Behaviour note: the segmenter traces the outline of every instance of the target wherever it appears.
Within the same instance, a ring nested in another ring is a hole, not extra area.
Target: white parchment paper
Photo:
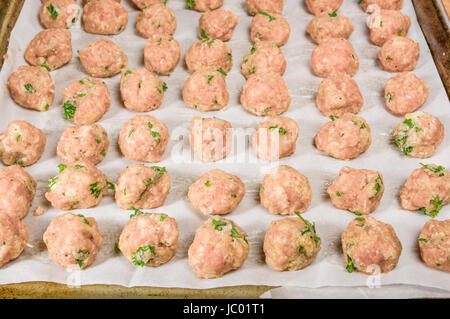
[[[450,291],[450,277],[448,273],[429,268],[421,262],[418,251],[417,238],[428,217],[418,212],[402,211],[397,198],[400,188],[414,169],[419,167],[419,160],[404,156],[390,144],[390,134],[401,120],[386,110],[383,96],[385,81],[394,74],[382,71],[376,59],[379,49],[370,43],[366,23],[367,17],[353,0],[346,0],[338,12],[352,19],[355,29],[350,39],[360,58],[360,68],[355,78],[363,94],[365,102],[360,115],[367,120],[372,129],[373,142],[368,151],[349,163],[322,155],[313,145],[313,137],[327,120],[315,107],[315,94],[321,79],[313,75],[309,65],[310,55],[315,46],[304,31],[311,18],[302,0],[287,0],[283,14],[289,21],[292,31],[288,44],[282,48],[288,63],[287,71],[284,77],[288,84],[292,98],[291,108],[284,114],[296,120],[301,128],[295,155],[280,161],[298,169],[309,178],[313,193],[312,204],[303,217],[316,223],[317,230],[322,239],[321,251],[312,265],[302,271],[276,273],[265,264],[262,249],[263,236],[271,221],[282,217],[270,215],[258,202],[258,190],[264,175],[270,167],[269,163],[257,161],[249,147],[234,154],[227,160],[211,164],[191,160],[186,135],[190,120],[201,113],[187,107],[180,96],[183,85],[189,74],[184,65],[184,53],[197,39],[199,13],[185,9],[185,0],[168,0],[168,6],[175,10],[178,26],[175,36],[182,48],[182,61],[170,77],[162,77],[168,86],[163,105],[152,114],[167,124],[172,137],[160,165],[167,168],[172,178],[172,188],[164,206],[155,210],[177,219],[180,231],[180,247],[176,255],[169,263],[157,268],[142,268],[132,265],[121,255],[114,252],[114,245],[131,212],[118,209],[111,192],[96,208],[74,211],[96,219],[105,242],[95,262],[85,270],[68,272],[50,259],[41,237],[52,219],[63,212],[50,207],[44,196],[49,178],[57,174],[56,144],[64,128],[73,124],[63,118],[61,91],[70,83],[86,76],[77,56],[77,51],[101,36],[84,33],[79,21],[71,28],[74,56],[69,64],[51,73],[56,85],[55,101],[48,112],[40,113],[24,109],[11,100],[6,85],[8,77],[20,65],[24,65],[23,52],[30,41],[42,28],[37,17],[41,2],[37,0],[26,0],[22,12],[12,33],[7,59],[0,74],[0,82],[2,94],[0,128],[4,129],[9,121],[23,118],[43,130],[47,136],[46,150],[39,162],[25,169],[38,181],[38,190],[32,206],[43,205],[48,211],[42,216],[35,216],[30,212],[24,220],[30,227],[30,244],[19,258],[0,269],[0,284],[34,281],[48,281],[72,285],[101,284],[116,284],[126,286],[142,286],[200,288],[240,285],[265,285],[313,288],[327,286],[364,287],[368,285],[388,285],[399,284],[432,287]],[[337,175],[340,169],[346,166],[379,170],[384,175],[385,191],[379,208],[373,213],[374,217],[393,226],[403,245],[403,251],[397,267],[392,272],[373,278],[360,273],[346,273],[345,261],[340,250],[340,234],[355,215],[334,208],[325,192],[326,188]],[[198,279],[188,263],[187,251],[196,229],[207,218],[192,207],[186,197],[188,186],[199,176],[212,168],[220,168],[240,177],[246,185],[246,196],[237,209],[228,216],[248,232],[251,247],[249,257],[240,269],[213,280]],[[208,113],[203,116],[216,116],[230,121],[235,129],[254,129],[262,119],[245,112],[239,103],[240,91],[245,81],[240,72],[242,57],[252,48],[249,33],[251,17],[247,15],[244,0],[226,0],[223,8],[231,10],[239,16],[239,23],[229,44],[233,51],[234,65],[227,78],[230,100],[228,107],[223,111]],[[412,24],[408,36],[420,43],[421,55],[415,73],[430,84],[430,97],[422,109],[440,118],[446,127],[446,137],[436,154],[423,162],[440,164],[450,168],[450,113],[449,102],[416,18],[410,1],[405,1],[403,12],[411,16]],[[119,94],[119,75],[105,80],[112,95],[112,106],[99,123],[108,131],[111,145],[105,160],[97,166],[114,182],[126,166],[133,163],[122,157],[116,144],[121,125],[136,114],[123,108]],[[129,14],[129,22],[124,32],[109,38],[119,44],[129,58],[128,68],[143,66],[143,49],[147,41],[138,35],[134,25],[138,11],[129,0],[122,0]],[[450,218],[450,206],[445,206],[436,219]],[[184,147],[188,151],[179,154]]]

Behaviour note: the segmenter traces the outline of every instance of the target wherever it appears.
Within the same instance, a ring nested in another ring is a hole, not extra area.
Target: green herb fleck
[[[392,58],[390,56],[386,56],[386,60],[388,61],[392,61]]]
[[[65,170],[66,167],[67,169],[67,166],[63,164],[59,164],[58,166],[59,170],[59,174],[60,173]]]
[[[139,247],[137,251],[132,254],[132,261],[135,265],[143,267],[145,265],[151,262],[154,258],[155,257],[150,257],[149,259],[145,260],[144,261],[145,254],[146,256],[149,251],[151,255],[156,256],[156,251],[155,246],[151,246],[150,245],[146,246],[143,246]]]
[[[227,74],[222,68],[218,68],[220,69],[217,69],[217,72],[221,73],[223,76],[227,76]]]
[[[30,83],[28,83],[24,85],[25,89],[30,93],[35,93],[36,91]]]
[[[418,238],[418,241],[426,243],[428,243],[428,240],[424,238]]]
[[[73,118],[77,108],[71,103],[68,101],[67,101],[63,104],[64,114],[65,119],[71,119]]]
[[[221,231],[223,230],[223,226],[225,226],[228,224],[225,222],[220,220],[212,219],[212,225],[214,226],[215,230]]]
[[[210,187],[211,185],[210,181],[208,179],[204,184],[206,185],[204,186]]]
[[[210,83],[214,77],[213,75],[208,75],[207,84],[211,84]]]
[[[84,223],[89,225],[90,223],[89,222],[84,215],[80,214],[76,215],[80,217],[81,217]]]
[[[53,5],[54,4],[50,4],[50,5],[46,7],[46,8],[54,20],[56,20],[58,16],[58,13]]]
[[[102,191],[101,187],[100,189],[98,183],[100,182],[96,182],[90,185],[90,192],[92,196],[93,194],[96,199],[100,196],[100,195]]]
[[[258,11],[258,14],[260,14],[268,17],[269,18],[269,22],[271,22],[277,19],[268,13],[263,11]]]
[[[209,38],[206,33],[204,29],[201,29],[200,34],[201,38],[206,39],[208,39]]]
[[[108,181],[108,183],[107,181],[108,189],[113,190],[115,190],[115,184]]]
[[[337,14],[335,10],[333,13],[329,13],[329,15],[328,13],[329,17],[337,17]]]
[[[347,253],[347,263],[346,270],[350,273],[352,273],[355,269],[356,271],[356,268],[353,263],[352,259]]]
[[[51,70],[51,68],[47,65],[46,64],[42,64],[41,67],[45,68],[46,70],[50,72]]]
[[[422,167],[431,171],[435,173],[437,173],[441,172],[445,169],[444,167],[440,165],[436,167],[431,166],[421,163],[419,163]],[[440,177],[444,176],[445,175],[444,173],[440,173],[439,176]]]
[[[195,7],[195,0],[187,0],[186,4],[187,6],[187,8],[192,9],[196,8]]]
[[[88,251],[80,251],[77,253],[78,255],[75,259],[79,266],[81,268],[85,259],[89,256],[90,252]]]

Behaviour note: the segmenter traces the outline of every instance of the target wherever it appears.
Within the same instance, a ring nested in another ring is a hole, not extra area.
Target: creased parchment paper
[[[11,100],[6,85],[9,75],[20,65],[26,64],[23,58],[24,50],[35,34],[42,30],[38,18],[39,0],[27,0],[12,33],[7,59],[0,74],[2,93],[0,128],[4,129],[9,121],[23,118],[43,130],[48,137],[44,154],[38,163],[25,169],[39,182],[32,209],[40,204],[48,210],[43,216],[35,216],[30,212],[24,220],[30,227],[30,244],[19,258],[0,269],[0,284],[34,281],[47,281],[68,284],[72,286],[91,284],[116,284],[126,286],[140,286],[200,288],[240,285],[258,285],[291,286],[311,288],[326,286],[356,286],[405,284],[450,290],[450,277],[448,273],[429,268],[422,263],[418,253],[417,238],[428,217],[418,213],[401,210],[397,197],[400,188],[414,169],[419,167],[420,160],[403,156],[390,142],[390,134],[402,119],[391,114],[385,109],[383,94],[385,81],[394,74],[382,71],[376,59],[379,49],[370,43],[366,23],[367,17],[358,6],[356,1],[346,0],[338,12],[349,17],[356,28],[350,39],[360,58],[360,68],[355,78],[363,94],[365,102],[360,115],[367,120],[372,129],[373,142],[368,151],[355,160],[344,162],[321,154],[313,145],[313,137],[328,119],[319,113],[315,105],[315,94],[321,79],[313,75],[309,65],[310,55],[315,46],[305,33],[307,24],[312,18],[301,0],[287,0],[283,14],[289,21],[292,31],[288,44],[282,48],[288,63],[287,71],[284,77],[288,84],[292,98],[291,108],[284,115],[291,117],[299,124],[300,132],[295,155],[280,161],[296,168],[309,178],[313,193],[312,204],[303,216],[316,224],[317,230],[322,239],[321,251],[312,265],[302,271],[277,273],[265,265],[262,250],[263,237],[271,221],[281,218],[270,214],[258,204],[258,192],[261,181],[271,165],[256,160],[250,146],[231,155],[229,159],[211,164],[192,161],[186,137],[190,119],[202,114],[187,107],[182,101],[181,90],[189,74],[182,61],[170,77],[162,77],[168,86],[162,107],[150,113],[166,123],[172,136],[160,166],[166,167],[172,178],[172,188],[164,206],[154,210],[176,218],[180,231],[180,246],[176,255],[169,263],[157,268],[141,268],[131,264],[113,249],[123,227],[129,218],[130,212],[117,208],[111,191],[96,208],[73,211],[96,218],[105,241],[95,262],[85,270],[68,272],[51,261],[41,237],[52,219],[63,212],[50,207],[44,196],[49,178],[57,174],[56,144],[64,128],[73,124],[63,118],[61,91],[71,82],[86,76],[77,56],[77,51],[101,36],[88,34],[83,31],[79,21],[71,28],[74,56],[69,64],[51,73],[56,85],[55,101],[48,112],[40,113],[24,109]],[[340,251],[340,234],[355,216],[333,207],[325,191],[342,167],[347,166],[379,170],[383,174],[386,189],[379,208],[373,213],[374,217],[393,226],[403,245],[403,251],[397,267],[390,273],[371,278],[361,273],[346,273],[344,257]],[[237,209],[228,216],[248,232],[251,249],[248,259],[240,269],[215,280],[198,279],[188,263],[187,251],[196,229],[207,218],[192,207],[187,198],[187,188],[199,176],[212,168],[220,168],[240,177],[246,185],[246,196]],[[234,128],[250,131],[263,119],[245,112],[239,103],[240,91],[245,81],[240,72],[241,59],[250,49],[249,28],[252,20],[245,11],[245,0],[226,0],[223,8],[231,10],[239,16],[239,23],[229,44],[233,51],[234,65],[227,78],[230,100],[228,107],[223,111],[209,113],[202,116],[215,116],[230,121]],[[405,1],[403,12],[412,18],[412,26],[408,36],[419,42],[421,55],[415,73],[430,84],[430,97],[422,109],[440,118],[446,127],[446,137],[435,156],[422,162],[450,166],[450,111],[448,99],[417,21],[410,1]],[[133,163],[122,157],[116,144],[121,125],[136,114],[125,109],[120,101],[119,90],[119,75],[105,80],[112,95],[112,106],[99,123],[108,131],[111,145],[105,160],[97,166],[114,182],[125,167]],[[138,11],[129,0],[123,2],[129,14],[129,22],[124,33],[109,38],[119,44],[129,58],[128,68],[143,66],[143,49],[147,41],[138,35],[135,29],[135,22]],[[186,50],[197,40],[199,13],[185,9],[185,0],[168,0],[168,6],[175,10],[178,26],[175,36],[181,45],[183,62]],[[437,219],[450,218],[450,205],[442,209]]]

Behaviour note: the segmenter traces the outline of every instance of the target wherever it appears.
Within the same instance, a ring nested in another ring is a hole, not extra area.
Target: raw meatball
[[[92,125],[74,126],[67,127],[64,131],[57,145],[57,157],[65,164],[69,164],[75,162],[89,162],[95,165],[101,162],[106,155],[110,144],[106,131],[100,124],[90,124]]]
[[[14,216],[20,219],[24,218],[27,214],[29,210],[36,191],[36,181],[23,169],[17,165],[0,168],[0,211]]]
[[[364,169],[354,169],[349,167],[345,167],[340,170],[339,175],[328,188],[327,191],[330,197],[334,207],[352,212],[358,215],[359,214],[366,215],[376,210],[383,195],[384,189],[383,177],[380,172]]]
[[[117,44],[108,39],[99,39],[89,44],[83,49],[79,51],[79,55],[80,61],[87,73],[94,77],[101,77],[99,78],[111,77],[121,72],[121,70],[125,68],[128,63],[127,55],[123,52]]]
[[[346,268],[348,272],[358,271],[370,275],[389,272],[395,268],[398,262],[402,250],[402,246],[392,226],[388,224],[381,222],[370,216],[355,218],[348,226],[346,230],[342,233],[341,238],[343,253],[347,264]]]
[[[371,130],[368,124],[363,118],[355,116],[354,114],[347,113],[339,117],[332,117],[332,120],[324,125],[315,137],[315,145],[318,150],[322,151],[335,158],[345,160],[350,160],[357,157],[368,149],[371,143]]]
[[[399,195],[402,208],[408,210],[419,210],[426,215],[433,217],[437,216],[442,207],[450,202],[450,173],[443,166],[432,164],[425,165],[421,163],[422,167],[413,171],[413,172],[400,191]]]
[[[17,164],[21,166],[28,166],[37,162],[40,158],[44,150],[46,143],[46,136],[42,131],[31,124],[23,120],[17,120],[9,123],[4,133],[0,137],[0,160],[6,165],[10,165]]]
[[[331,38],[343,38],[348,39],[355,29],[350,19],[343,15],[334,13],[323,13],[313,18],[308,25],[306,31],[316,43],[321,43]]]
[[[230,213],[238,206],[245,194],[245,187],[242,181],[238,177],[225,172],[219,169],[214,169],[209,171],[200,177],[189,187],[188,198],[194,207],[206,215],[224,215]]]
[[[228,72],[232,66],[232,49],[220,40],[216,39],[205,39],[192,45],[186,53],[185,60],[188,70],[192,72],[204,69],[215,70],[221,69],[225,72]]]
[[[178,242],[179,232],[176,220],[164,214],[148,213],[141,213],[131,218],[125,226],[120,236],[118,247],[125,257],[132,263],[138,266],[147,266],[156,267],[168,262],[175,254],[178,248]]]
[[[149,115],[139,115],[132,118],[124,124],[120,132],[118,144],[123,155],[130,160],[154,163],[161,161],[163,155],[169,139],[169,133],[165,124],[154,117]]]
[[[343,1],[344,0],[305,0],[308,10],[313,14],[317,16],[323,13],[332,13],[336,11],[342,5]]]
[[[69,30],[63,29],[48,29],[40,32],[32,39],[27,48],[24,55],[25,60],[31,65],[44,67],[49,71],[57,69],[68,63],[72,57],[71,34]]]
[[[189,248],[188,253],[189,263],[196,272],[199,278],[217,278],[222,276],[230,271],[240,268],[248,256],[249,250],[249,245],[246,232],[240,227],[232,221],[218,216],[212,216],[202,225],[197,229],[193,242]]]
[[[422,260],[430,267],[450,272],[450,219],[440,221],[436,220],[429,220],[424,226],[418,240]]]
[[[218,71],[210,70],[200,70],[193,73],[186,81],[182,93],[184,101],[191,107],[200,111],[210,111],[219,110],[225,108],[229,100],[229,95],[226,84],[225,76]]]
[[[399,36],[393,36],[387,41],[383,44],[377,58],[380,60],[384,71],[397,72],[410,71],[414,69],[417,64],[420,54],[419,47],[418,43],[411,39],[405,37]]]
[[[220,160],[226,157],[232,149],[232,125],[227,121],[216,118],[195,118],[191,121],[190,130],[190,143],[192,151],[204,162],[212,162]]]
[[[16,217],[0,212],[0,268],[9,262],[19,257],[26,245],[28,241],[29,237],[29,232],[28,227],[26,224]]]
[[[240,101],[245,110],[257,116],[274,116],[279,115],[288,110],[291,100],[290,94],[286,83],[279,74],[269,72],[267,73],[258,73],[250,76],[244,86],[241,94]]]
[[[429,86],[427,82],[418,78],[415,74],[408,72],[402,72],[389,79],[386,83],[385,90],[385,95],[386,107],[392,112],[397,115],[403,115],[415,111],[423,105],[429,96]]]
[[[250,32],[251,39],[253,42],[264,41],[269,41],[274,42],[277,46],[282,46],[287,43],[290,35],[290,28],[289,24],[285,18],[278,14],[271,14],[264,12],[259,12],[253,17]]]
[[[379,9],[396,10],[401,10],[403,6],[403,0],[360,0],[358,2],[362,9],[366,12],[367,12],[370,5],[375,6],[379,8]]]
[[[45,195],[46,199],[50,202],[52,206],[58,209],[63,210],[83,209],[97,206],[101,200],[103,196],[108,190],[107,177],[98,169],[92,164],[88,162],[77,162],[66,165],[63,164],[59,165],[60,171],[58,175],[50,179],[48,190]]]
[[[312,191],[307,177],[302,174],[295,169],[287,165],[281,165],[271,169],[268,174],[265,175],[259,192],[261,204],[262,206],[267,208],[271,214],[282,215],[292,215],[295,213],[303,213],[309,207],[312,197]]]
[[[108,88],[105,83],[99,80],[88,77],[81,80],[72,82],[68,87],[63,90],[63,105],[64,117],[78,125],[87,125],[97,122],[109,109],[111,102],[110,94]]]
[[[346,113],[352,113],[357,114],[362,108],[364,101],[363,97],[355,80],[354,80],[349,76],[345,74],[333,74],[323,80],[319,86],[316,98],[316,105],[321,113],[327,116],[341,116]]]
[[[444,127],[439,119],[425,112],[419,111],[406,114],[402,121],[393,133],[394,143],[405,155],[407,155],[418,158],[427,158],[432,156],[436,152],[444,137]]]
[[[254,44],[251,49],[249,53],[245,56],[241,67],[242,73],[246,78],[250,77],[253,74],[259,72],[273,72],[278,74],[283,75],[286,69],[286,61],[281,50],[274,42],[268,41],[259,41]]]
[[[94,262],[99,250],[102,246],[103,240],[96,221],[91,217],[86,218],[81,214],[77,215],[70,213],[65,213],[54,218],[43,235],[43,239],[48,249],[50,256],[56,263],[65,268],[72,269],[84,269]]]
[[[306,220],[299,214],[299,218],[286,218],[279,220],[272,221],[268,230],[265,234],[263,248],[266,262],[273,270],[280,271],[296,271],[305,268],[311,264],[320,250],[321,239],[316,235],[315,225]]]
[[[155,34],[172,35],[176,31],[177,24],[174,12],[172,9],[162,4],[157,3],[153,5],[142,10],[137,16],[136,29],[143,37],[148,38]]]
[[[20,66],[11,75],[8,80],[7,85],[9,89],[11,97],[16,103],[28,109],[31,109],[39,111],[47,111],[52,103],[54,98],[54,93],[55,89],[54,84],[49,72],[45,68],[34,66]]]
[[[156,4],[164,4],[168,1],[166,0],[132,0],[135,5],[141,10]],[[120,3],[120,0],[119,1]]]
[[[252,15],[256,15],[258,12],[263,11],[271,13],[280,14],[282,12],[284,4],[284,0],[246,0],[246,5],[248,13],[248,14]]]
[[[202,14],[199,20],[199,34],[201,38],[205,38],[218,39],[224,42],[229,41],[231,38],[234,30],[238,23],[238,18],[233,12],[226,10],[219,9]]]
[[[40,21],[43,26],[47,29],[54,28],[69,28],[75,23],[79,16],[80,10],[75,0],[47,0],[43,1],[39,12]]]
[[[290,156],[295,152],[299,129],[297,123],[292,119],[288,117],[274,116],[267,119],[259,124],[256,131],[252,137],[252,145],[257,157],[270,161],[276,161],[281,158]]]
[[[126,28],[128,21],[128,14],[124,7],[119,2],[111,0],[104,0],[100,1],[89,1],[83,8],[83,13],[82,18],[84,29],[87,33],[106,35],[112,35],[120,33]]]
[[[200,12],[204,12],[217,9],[218,8],[222,6],[224,2],[224,0],[187,0],[187,6],[189,9],[193,9]]]
[[[175,40],[172,36],[162,35],[158,35],[156,34],[151,36],[148,40],[144,50],[144,60],[145,66],[150,72],[154,72],[161,75],[170,75],[179,63],[180,57],[180,46],[177,40]]]
[[[152,209],[162,206],[169,192],[171,183],[171,179],[169,174],[164,167],[153,166],[149,167],[141,164],[136,164],[129,166],[121,173],[117,182],[115,197],[117,203],[120,208],[125,209],[135,208],[138,209]]]
[[[161,79],[145,68],[143,67],[123,71],[120,80],[120,89],[121,97],[125,107],[130,110],[138,112],[148,112],[159,108],[163,101],[165,91],[166,87]]]
[[[410,18],[404,14],[399,11],[393,10],[375,10],[371,15],[369,22],[370,38],[373,43],[378,46],[381,46],[388,40],[393,36],[406,36],[408,32],[411,22]]]
[[[359,68],[359,58],[350,42],[345,39],[341,39],[331,38],[321,43],[313,50],[311,58],[311,66],[316,76],[323,77],[328,77],[333,74],[342,73],[352,76],[356,74]]]

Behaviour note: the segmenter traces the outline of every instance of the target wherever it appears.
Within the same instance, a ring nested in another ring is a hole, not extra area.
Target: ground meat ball
[[[16,121],[13,121],[9,123],[4,133],[0,137],[0,157],[2,162],[6,165],[10,165],[17,164],[21,166],[28,166],[37,162],[40,158],[44,150],[46,143],[46,136],[42,131],[31,124],[23,120]]]
[[[376,6],[380,9],[395,10],[401,10],[403,6],[403,0],[360,0],[362,1],[358,1],[362,9],[366,12],[368,11],[368,7],[372,5],[372,6]]]
[[[253,42],[264,41],[269,41],[274,42],[277,46],[282,46],[288,42],[290,34],[290,28],[289,24],[285,18],[280,15],[276,14],[269,14],[265,12],[260,12],[255,15],[252,21],[250,32],[251,39]]]
[[[106,155],[110,144],[106,131],[100,124],[90,124],[92,125],[75,126],[67,127],[59,140],[57,147],[57,157],[65,164],[69,164],[75,162],[89,162],[95,165],[101,162]]]
[[[120,33],[126,28],[128,21],[128,14],[125,8],[119,3],[113,0],[104,0],[100,1],[91,1],[83,7],[83,14],[82,18],[84,30],[88,33],[104,35],[112,35]]]
[[[248,13],[249,14],[253,16],[254,15],[261,11],[277,14],[281,14],[284,4],[284,0],[246,0],[246,5]]]
[[[196,272],[199,278],[217,278],[222,276],[230,271],[240,268],[248,256],[249,250],[249,246],[246,232],[240,227],[232,221],[218,216],[212,216],[202,225],[197,229],[193,242],[189,248],[188,253],[189,263]]]
[[[214,70],[221,69],[227,73],[232,67],[232,52],[231,48],[221,41],[217,39],[205,39],[192,45],[186,53],[185,61],[189,71],[193,72],[205,69]]]
[[[424,226],[418,240],[422,260],[430,267],[450,272],[450,219],[440,221],[436,220],[429,220]]]
[[[444,167],[433,164],[422,164],[421,168],[414,170],[410,177],[409,177],[400,191],[399,197],[402,208],[406,210],[419,210],[426,215],[434,217],[438,214],[442,207],[450,202],[450,173]]]
[[[129,209],[133,207],[137,209],[152,209],[162,206],[169,192],[171,183],[171,179],[169,174],[164,167],[153,166],[151,167],[145,166],[141,164],[135,164],[130,166],[129,166],[121,173],[117,182],[115,197],[118,206],[123,209]]]
[[[357,157],[368,149],[371,143],[371,130],[366,121],[362,118],[349,113],[347,113],[339,117],[332,117],[332,121],[325,124],[318,133],[315,138],[315,145],[318,150],[322,151],[335,158],[345,160],[350,160]]]
[[[383,177],[380,172],[364,169],[354,169],[349,167],[345,167],[340,170],[339,175],[328,188],[327,191],[334,206],[339,209],[347,210],[356,214],[360,214],[367,215],[376,210],[383,195],[384,189]]]
[[[245,194],[245,186],[241,180],[236,176],[230,174],[218,169],[214,169],[209,171],[197,179],[189,188],[188,197],[193,206],[204,214],[207,215],[224,215],[232,212],[238,205],[244,196]]]
[[[272,221],[268,230],[265,235],[263,248],[266,262],[271,268],[277,271],[295,271],[300,270],[310,265],[314,260],[320,249],[321,240],[317,235],[315,229],[315,225],[309,222],[299,215],[300,218],[288,218]]]
[[[142,67],[123,71],[120,80],[120,87],[121,97],[125,107],[130,110],[138,112],[147,112],[159,108],[163,101],[164,93],[166,87],[161,79],[145,68]]]
[[[172,9],[162,4],[155,4],[151,6],[144,9],[137,16],[136,29],[143,37],[148,38],[155,34],[173,35],[176,29],[177,24],[174,12]]]
[[[156,4],[164,4],[168,1],[166,0],[132,0],[135,5],[141,10]]]
[[[343,38],[347,39],[354,31],[354,27],[350,19],[343,15],[338,14],[334,13],[333,14],[325,13],[317,16],[313,18],[310,22],[307,27],[307,32],[316,43],[320,43],[325,41],[331,38]]]
[[[99,250],[102,246],[103,240],[96,221],[91,217],[86,218],[81,214],[77,215],[70,213],[65,213],[54,218],[43,235],[43,239],[48,249],[50,256],[56,263],[65,268],[74,269],[84,269],[94,262]]]
[[[402,121],[393,133],[394,143],[405,155],[407,155],[418,158],[427,158],[432,156],[436,152],[444,137],[444,127],[439,119],[425,112],[418,111],[416,112],[406,114]]]
[[[131,218],[125,226],[120,236],[118,247],[125,257],[132,263],[138,266],[147,266],[156,267],[168,262],[175,254],[178,248],[178,240],[179,232],[176,220],[164,214],[148,213],[142,213],[135,217]]]
[[[63,90],[63,105],[64,117],[78,125],[86,125],[94,123],[99,120],[109,109],[111,102],[110,94],[108,88],[105,83],[99,80],[88,77],[80,80],[72,82],[68,87]]]
[[[103,196],[108,190],[107,177],[98,169],[92,164],[88,162],[79,162],[65,165],[63,164],[59,165],[60,173],[49,180],[49,187],[45,196],[52,206],[58,209],[63,210],[83,209],[97,206],[101,200]]]
[[[343,1],[344,0],[305,0],[308,10],[313,14],[317,16],[323,13],[332,13],[336,11],[342,5]]]
[[[187,6],[189,9],[193,9],[200,12],[204,12],[214,10],[222,6],[224,2],[224,0],[187,0]]]
[[[9,89],[11,97],[16,103],[28,109],[31,109],[39,111],[47,111],[52,103],[54,98],[54,83],[49,73],[45,68],[34,66],[20,66],[11,75],[8,80],[7,85]]]
[[[274,116],[279,115],[288,110],[291,100],[290,94],[286,83],[282,77],[278,74],[269,72],[267,73],[258,73],[249,77],[243,88],[240,101],[245,110],[257,116]]]
[[[278,74],[283,75],[286,69],[286,61],[281,50],[275,43],[268,41],[261,41],[255,43],[252,47],[249,53],[244,57],[243,62],[241,68],[242,74],[247,78],[253,74],[259,72],[273,72]]]
[[[219,9],[202,14],[199,20],[199,34],[201,38],[207,37],[213,39],[218,39],[225,42],[230,40],[232,36],[234,30],[238,23],[238,17],[232,12],[227,10],[223,10]]]
[[[389,79],[386,83],[385,90],[385,95],[386,107],[396,115],[403,115],[415,111],[423,105],[429,96],[429,86],[427,82],[418,78],[415,74],[408,72],[402,72]]]
[[[36,181],[23,169],[17,165],[1,168],[0,169],[0,211],[14,216],[20,219],[24,218],[27,214],[30,208],[32,199],[34,198],[36,190]]]
[[[259,193],[262,206],[267,208],[271,214],[282,215],[292,215],[295,213],[303,213],[309,207],[312,197],[312,193],[308,178],[293,168],[287,165],[282,165],[272,168],[264,177]]]
[[[316,105],[321,113],[327,116],[341,116],[346,113],[352,113],[357,114],[362,108],[364,101],[363,97],[355,80],[354,80],[349,76],[345,74],[333,74],[323,80],[319,86],[316,98]]]
[[[150,72],[154,72],[161,75],[170,75],[179,63],[180,57],[180,46],[178,42],[171,36],[154,34],[148,40],[144,50],[144,60],[145,66]]]
[[[210,70],[200,70],[193,73],[186,81],[182,92],[183,100],[191,107],[200,111],[210,111],[219,110],[225,108],[229,100],[229,95],[226,84],[225,76],[218,71]]]
[[[0,212],[0,268],[9,262],[19,257],[28,242],[29,234],[28,226],[26,224],[16,217]]]
[[[119,146],[122,153],[126,158],[130,160],[154,163],[161,161],[163,155],[169,139],[169,133],[165,124],[154,117],[149,115],[139,115],[132,118],[124,124],[120,132],[119,141]]]
[[[387,41],[383,44],[377,58],[379,59],[384,70],[392,72],[397,72],[410,71],[414,69],[418,61],[420,53],[418,43],[411,39],[405,37],[397,36],[393,36]]]
[[[327,77],[333,74],[342,73],[352,76],[356,74],[359,68],[359,58],[350,42],[345,39],[337,39],[333,38],[321,43],[313,50],[311,58],[311,66],[316,76],[323,77]]]
[[[212,162],[220,160],[226,157],[232,149],[232,125],[227,121],[216,118],[194,118],[191,123],[190,128],[190,143],[192,151],[204,162]]]
[[[94,77],[101,77],[99,78],[111,77],[119,73],[123,69],[125,68],[128,63],[128,59],[126,55],[117,44],[108,39],[99,39],[89,44],[83,49],[79,51],[79,55],[80,61],[87,73]]]
[[[288,117],[274,116],[276,117],[270,117],[258,125],[257,130],[252,137],[252,145],[257,157],[270,161],[276,161],[281,158],[290,156],[295,152],[299,129],[297,123],[292,119]]]
[[[69,28],[77,21],[80,10],[75,0],[47,0],[43,1],[39,13],[40,21],[43,26],[48,29],[53,28]]]
[[[346,268],[348,272],[358,271],[370,275],[389,272],[395,268],[398,262],[402,250],[402,246],[392,226],[388,224],[381,222],[370,216],[356,217],[348,226],[341,236],[342,247],[347,266]]]
[[[408,32],[411,22],[410,18],[404,14],[399,11],[393,10],[375,10],[371,15],[369,23],[370,36],[371,42],[378,46],[381,46],[389,39],[393,36],[406,36]]]

